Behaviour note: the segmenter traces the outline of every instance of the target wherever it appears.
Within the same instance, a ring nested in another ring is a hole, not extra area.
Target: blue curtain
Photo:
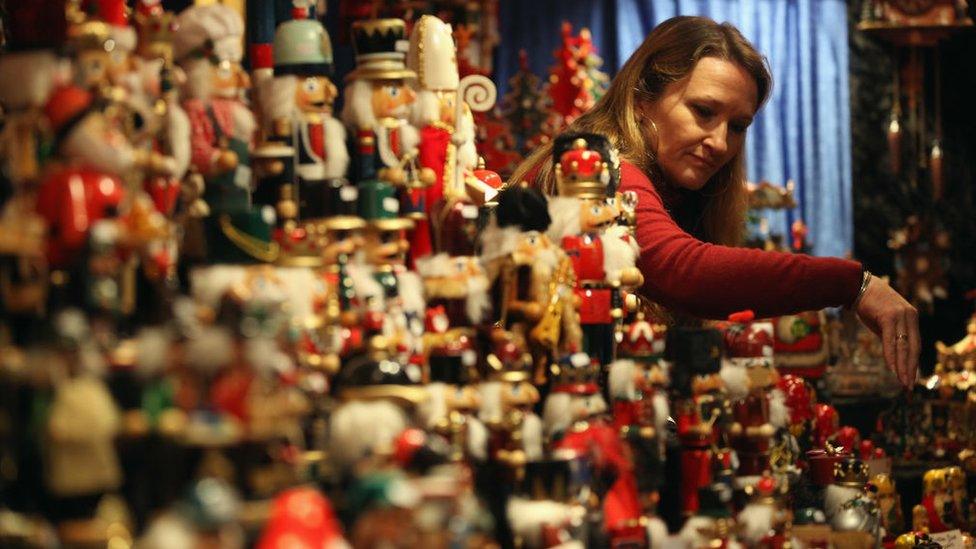
[[[751,181],[767,180],[780,185],[791,179],[796,182],[797,211],[770,215],[772,230],[789,236],[789,225],[797,216],[808,224],[816,255],[844,256],[852,249],[853,233],[851,186],[851,142],[848,67],[847,9],[844,0],[625,0],[591,1],[537,0],[530,2],[500,1],[500,33],[503,39],[497,50],[496,79],[504,93],[508,79],[518,68],[518,50],[527,49],[534,72],[544,78],[553,60],[552,53],[560,44],[560,21],[571,21],[576,32],[582,26],[589,27],[604,62],[604,70],[612,75],[657,23],[676,15],[702,15],[733,23],[768,58],[775,81],[772,95],[749,131],[747,146],[748,173]]]

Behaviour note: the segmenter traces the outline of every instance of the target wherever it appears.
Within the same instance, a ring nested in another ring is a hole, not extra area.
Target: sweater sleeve
[[[821,258],[797,254],[720,246],[703,242],[683,231],[667,211],[660,196],[646,175],[630,163],[621,163],[621,191],[635,191],[638,195],[636,237],[640,250],[638,265],[645,277],[644,296],[671,309],[703,318],[723,319],[733,312],[750,309],[760,318],[850,304],[855,298],[861,284],[862,266],[857,262],[835,258]]]

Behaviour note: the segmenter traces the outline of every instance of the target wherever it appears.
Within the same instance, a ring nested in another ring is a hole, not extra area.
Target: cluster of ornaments
[[[290,18],[275,25],[270,3],[250,5],[249,73],[243,69],[245,24],[238,12],[221,4],[195,5],[175,15],[146,0],[133,13],[119,0],[8,2],[9,43],[0,58],[3,200],[0,216],[0,541],[32,547],[538,547],[660,547],[668,541],[690,548],[824,546],[837,534],[867,543],[891,541],[905,529],[889,477],[868,478],[866,461],[880,453],[815,399],[809,384],[774,367],[774,327],[743,312],[713,328],[666,328],[635,293],[645,282],[636,264],[635,196],[619,192],[619,159],[606,137],[567,133],[554,139],[555,197],[520,184],[504,188],[497,174],[479,165],[474,114],[491,108],[495,93],[491,81],[479,75],[460,78],[451,27],[437,18],[356,20],[350,30],[357,66],[340,80],[333,75],[331,40],[308,1],[295,0]],[[970,522],[958,470],[945,471],[922,504],[910,546],[932,543],[923,532]]]

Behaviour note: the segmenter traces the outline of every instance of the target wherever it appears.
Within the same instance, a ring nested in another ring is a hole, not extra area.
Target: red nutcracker
[[[615,224],[621,214],[615,200],[607,200],[618,182],[617,153],[603,136],[592,134],[566,134],[557,139],[553,149],[553,159],[560,196],[549,201],[549,209],[553,222],[548,231],[550,238],[559,243],[572,260],[577,283],[576,293],[580,301],[580,319],[584,336],[584,350],[606,365],[614,359],[614,326],[623,317],[624,301],[623,289],[635,288],[643,284],[643,277],[635,265],[637,252],[635,243],[625,228]]]
[[[752,311],[732,314],[725,329],[726,354],[733,367],[744,369],[747,390],[745,396],[734,403],[735,421],[742,426],[741,434],[732,437],[732,445],[739,459],[738,476],[757,477],[770,467],[769,460],[770,440],[775,430],[770,421],[770,410],[769,393],[775,385],[777,375],[772,363],[773,357],[773,331],[771,323],[754,322]]]
[[[824,448],[829,440],[839,429],[839,416],[836,409],[832,406],[827,404],[819,403],[814,406],[814,415],[813,430],[811,437],[813,448]]]
[[[618,347],[619,359],[609,365],[608,385],[612,403],[613,421],[621,436],[628,444],[632,454],[641,502],[645,513],[653,513],[658,501],[660,487],[663,481],[667,420],[669,416],[669,407],[666,393],[668,384],[667,365],[663,359],[666,325],[651,322],[640,312],[634,321],[624,327],[624,337]]]
[[[285,491],[276,496],[272,504],[271,515],[256,546],[259,549],[277,549],[285,546],[310,547],[319,547],[335,549],[349,546],[343,536],[342,528],[328,499],[318,491],[310,487],[297,487]]]
[[[807,435],[811,428],[814,417],[814,402],[812,390],[803,378],[789,373],[780,377],[777,386],[783,393],[788,415],[788,426],[791,434],[799,440],[809,441]]]
[[[686,515],[693,515],[698,509],[698,490],[713,483],[713,470],[717,464],[715,448],[718,444],[722,431],[731,421],[731,410],[723,394],[725,389],[719,373],[723,344],[721,332],[711,329],[672,328],[668,333],[666,348],[667,355],[672,364],[672,388],[676,397],[674,406],[677,424],[677,434],[682,447],[681,456],[681,477],[680,481],[681,511]]]

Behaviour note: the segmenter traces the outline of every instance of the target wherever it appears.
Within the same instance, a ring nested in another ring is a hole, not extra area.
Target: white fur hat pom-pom
[[[187,341],[185,360],[191,368],[208,375],[214,374],[232,362],[234,350],[234,338],[228,329],[220,327],[204,327]]]

